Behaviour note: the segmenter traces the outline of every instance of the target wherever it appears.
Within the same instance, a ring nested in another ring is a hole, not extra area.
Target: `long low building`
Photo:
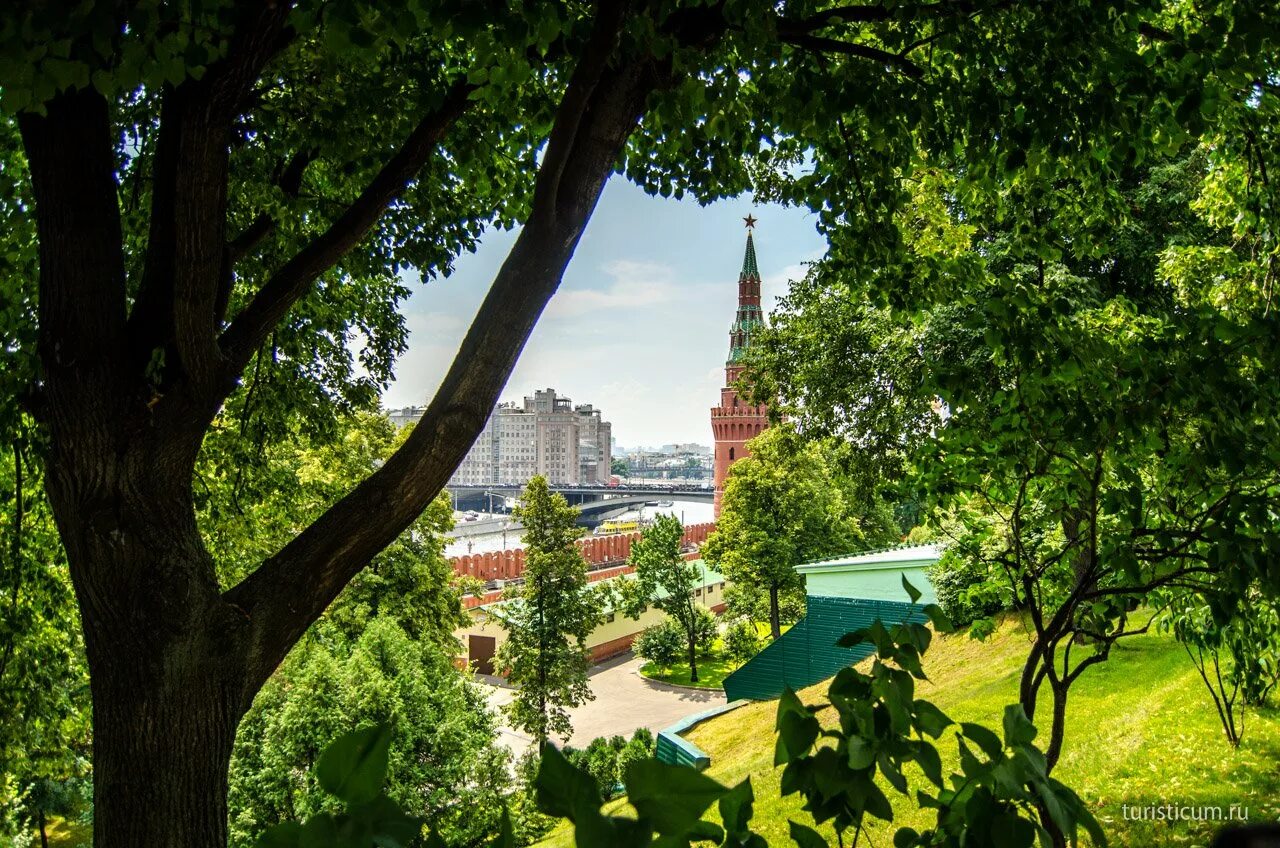
[[[507,634],[500,622],[501,607],[512,601],[495,600],[470,609],[471,623],[455,632],[463,651],[457,658],[459,664],[470,666],[477,674],[499,674],[494,664],[495,653],[506,640]],[[651,607],[637,619],[633,619],[612,608],[605,608],[605,621],[592,632],[587,640],[593,662],[599,662],[627,651],[641,631],[662,621],[665,615],[661,610]],[[723,612],[725,605],[724,596],[725,578],[701,559],[695,559],[690,562],[698,567],[700,578],[694,591],[694,600],[716,613]],[[634,574],[622,573],[609,578],[613,580],[634,580]]]

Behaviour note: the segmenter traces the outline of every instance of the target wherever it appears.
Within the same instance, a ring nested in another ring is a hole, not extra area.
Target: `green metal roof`
[[[744,277],[752,277],[759,278],[759,274],[755,250],[753,242],[752,233],[748,231],[746,246],[741,275]]]
[[[944,548],[938,544],[925,544],[923,545],[906,545],[825,559],[798,565],[795,569],[802,574],[818,571],[862,570],[897,566],[914,563],[928,563],[935,562],[940,558]]]

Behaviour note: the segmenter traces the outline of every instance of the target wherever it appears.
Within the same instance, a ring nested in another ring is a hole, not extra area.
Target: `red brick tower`
[[[742,360],[754,333],[764,327],[764,316],[761,307],[761,278],[758,270],[752,234],[756,219],[749,215],[744,219],[748,230],[744,260],[738,283],[738,306],[735,319],[730,331],[730,352],[725,368],[726,378],[719,405],[710,409],[715,445],[714,483],[715,487],[715,516],[719,516],[725,481],[731,464],[748,454],[744,443],[767,428],[767,409],[762,405],[751,406],[740,400],[733,386],[743,369]]]

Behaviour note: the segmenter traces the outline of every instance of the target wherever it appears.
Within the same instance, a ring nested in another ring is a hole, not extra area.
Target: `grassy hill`
[[[1212,823],[1126,820],[1122,805],[1222,806],[1241,805],[1251,822],[1280,820],[1280,710],[1249,710],[1244,740],[1238,751],[1229,748],[1206,690],[1182,648],[1168,636],[1148,635],[1130,638],[1113,649],[1111,660],[1087,670],[1071,691],[1064,756],[1053,774],[1075,789],[1093,808],[1114,846],[1204,845],[1215,828]],[[924,664],[931,681],[918,685],[917,696],[932,700],[956,721],[980,721],[998,730],[1004,705],[1015,701],[1018,677],[1028,642],[1027,632],[1019,622],[1009,618],[990,640],[980,643],[958,634],[935,639]],[[787,845],[787,818],[809,823],[796,798],[779,798],[779,771],[772,768],[775,703],[769,701],[748,706],[698,726],[686,736],[713,757],[709,774],[728,785],[750,775],[755,788],[757,829],[774,845]],[[898,814],[896,824],[871,829],[871,845],[889,845],[897,825],[928,826],[931,817],[886,787]],[[955,766],[955,743],[945,739],[938,742],[946,767]],[[807,703],[822,702],[826,683],[800,693]],[[571,845],[570,832],[558,829],[547,841],[552,845]]]

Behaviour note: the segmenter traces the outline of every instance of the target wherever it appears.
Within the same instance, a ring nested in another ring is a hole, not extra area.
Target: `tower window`
[[[729,457],[730,461],[733,461],[735,457],[735,449],[732,447],[730,447],[729,452]]]

